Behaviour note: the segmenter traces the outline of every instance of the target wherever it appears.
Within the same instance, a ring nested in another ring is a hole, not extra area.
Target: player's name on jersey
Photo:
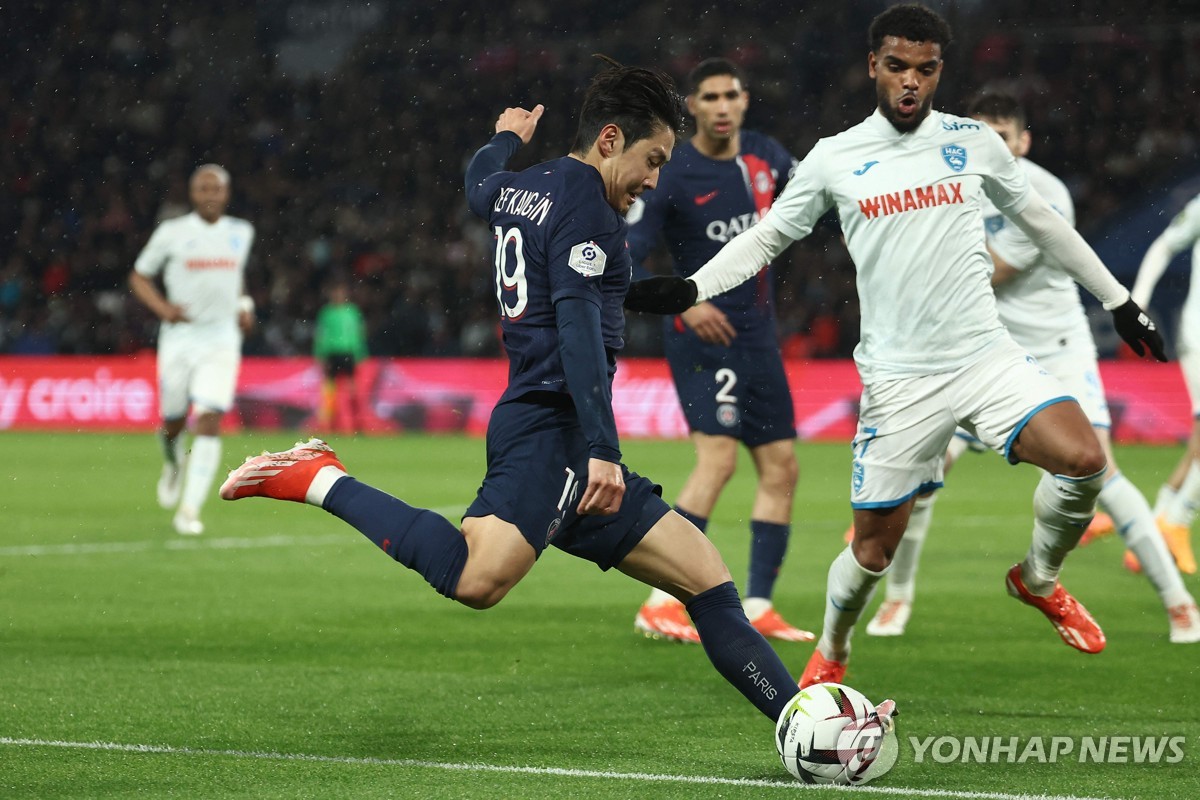
[[[869,219],[873,219],[881,215],[886,216],[897,213],[949,204],[960,204],[964,202],[960,182],[937,184],[899,192],[881,194],[874,197],[858,201],[862,213]]]
[[[506,213],[527,218],[540,226],[548,215],[554,202],[549,196],[543,197],[538,192],[513,188],[505,188],[500,191],[493,207],[493,213]]]

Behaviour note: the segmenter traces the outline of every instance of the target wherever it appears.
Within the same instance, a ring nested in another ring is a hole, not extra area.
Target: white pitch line
[[[96,555],[145,552],[159,550],[182,551],[248,549],[306,546],[324,546],[355,541],[354,537],[345,532],[333,534],[305,535],[278,535],[254,537],[175,537],[126,542],[93,542],[44,545],[21,545],[0,547],[0,557]],[[453,519],[465,511],[465,506],[449,506],[430,510]]]
[[[502,773],[577,778],[592,778],[660,783],[677,783],[745,787],[788,790],[841,792],[850,791],[900,797],[945,798],[952,800],[1112,800],[1116,799],[1060,795],[1037,795],[874,786],[856,787],[805,785],[796,781],[784,780],[743,779],[697,776],[602,771],[556,768],[510,766],[475,763],[452,763],[407,759],[326,756],[322,755],[212,749],[104,742],[82,742],[0,737],[0,746],[45,747],[116,752],[198,756],[216,756],[279,761],[290,761],[358,765],[411,767],[452,771]]]

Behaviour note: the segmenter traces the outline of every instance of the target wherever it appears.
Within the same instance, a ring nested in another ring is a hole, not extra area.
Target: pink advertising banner
[[[159,417],[154,355],[129,357],[0,357],[0,430],[151,430]],[[505,387],[508,364],[498,360],[450,359],[371,359],[360,366],[355,379],[356,399],[343,386],[334,428],[383,434],[407,431],[484,433],[491,408]],[[1177,365],[1120,361],[1101,364],[1118,440],[1165,443],[1186,440],[1192,424],[1191,406]],[[246,358],[243,363],[235,404],[225,418],[226,429],[251,428],[317,430],[316,413],[322,374],[312,359]],[[798,433],[801,439],[847,441],[852,437],[861,387],[852,361],[791,361],[786,366],[794,395]],[[614,406],[621,435],[631,438],[680,438],[688,434],[666,364],[661,359],[626,359],[621,361],[614,389]]]

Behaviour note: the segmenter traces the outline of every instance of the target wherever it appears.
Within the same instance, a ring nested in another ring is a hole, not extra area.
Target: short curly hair
[[[892,36],[906,39],[913,42],[930,42],[938,44],[944,52],[953,39],[950,25],[938,14],[924,5],[913,3],[892,6],[873,19],[868,30],[868,41],[871,52],[878,52],[885,37]]]

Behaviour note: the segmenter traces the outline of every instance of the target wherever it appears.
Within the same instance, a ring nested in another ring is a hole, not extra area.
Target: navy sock
[[[706,653],[718,672],[774,723],[788,702],[798,691],[796,682],[770,645],[747,620],[733,582],[727,582],[697,595],[687,602],[686,607],[699,634]]]
[[[356,528],[395,560],[419,573],[442,595],[452,598],[467,559],[468,548],[465,539],[457,528],[443,517],[431,511],[413,507],[396,498],[350,477],[345,477],[338,480],[329,491],[323,503],[324,509]]]
[[[675,505],[674,509],[678,514],[690,522],[703,533],[706,533],[707,525],[709,521],[708,518],[689,512]]]
[[[749,564],[749,575],[745,596],[771,599],[775,583],[786,553],[790,531],[790,525],[754,520],[750,523],[751,533],[751,546]]]

